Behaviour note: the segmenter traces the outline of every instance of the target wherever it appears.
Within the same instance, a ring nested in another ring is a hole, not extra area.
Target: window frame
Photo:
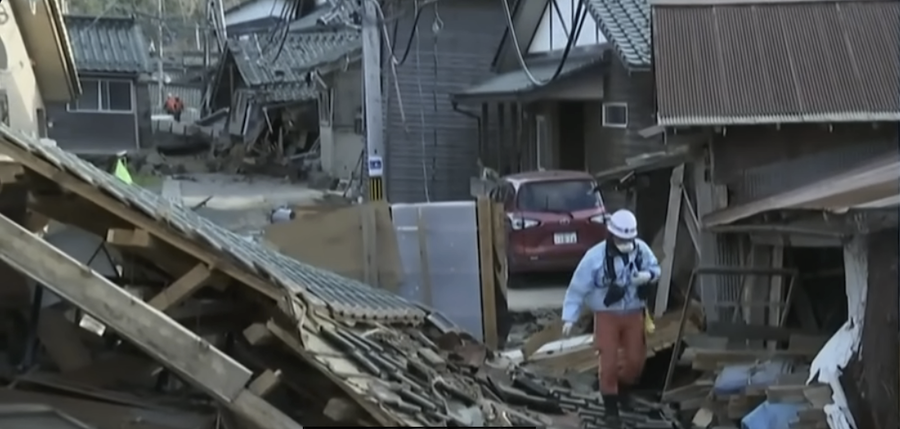
[[[67,111],[71,113],[88,113],[111,114],[133,114],[135,111],[135,99],[134,82],[126,79],[106,79],[86,78],[80,80],[83,87],[86,84],[96,84],[98,89],[97,94],[98,109],[83,108],[79,108],[77,100],[66,104]],[[118,109],[104,108],[104,98],[106,98],[106,103],[109,107],[109,83],[119,84],[123,83],[128,85],[130,105],[128,110]],[[105,88],[106,97],[104,97],[104,90]]]
[[[602,106],[602,126],[606,128],[627,128],[629,121],[629,112],[628,103],[624,102],[604,102]],[[624,111],[624,123],[612,123],[608,121],[608,108],[622,108]]]

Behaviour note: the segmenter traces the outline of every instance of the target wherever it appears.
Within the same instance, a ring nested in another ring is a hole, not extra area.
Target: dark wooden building
[[[140,28],[132,18],[114,17],[66,16],[65,20],[72,48],[82,92],[76,101],[68,103],[47,103],[48,135],[62,148],[76,153],[91,154],[110,154],[125,150],[134,150],[141,147],[142,142],[151,138],[151,109],[147,83],[151,65],[149,57],[149,46]]]
[[[900,3],[889,1],[814,1],[797,3],[763,2],[752,4],[659,0],[653,3],[654,68],[659,120],[670,139],[692,136],[703,143],[705,156],[693,163],[693,196],[703,228],[700,240],[702,266],[738,266],[770,269],[788,266],[807,273],[822,274],[822,267],[831,267],[832,273],[796,289],[812,306],[830,306],[830,314],[845,314],[841,320],[826,320],[822,313],[799,325],[834,334],[813,362],[813,379],[831,385],[837,405],[829,410],[829,421],[856,423],[856,427],[897,427],[898,376],[897,213],[900,208],[900,159],[897,127],[900,117],[900,26]],[[747,287],[766,292],[770,302],[788,299],[786,284],[722,276],[702,280],[700,290],[708,320],[728,320],[737,309],[724,309],[720,303],[739,301]],[[759,312],[747,322],[785,323]]]

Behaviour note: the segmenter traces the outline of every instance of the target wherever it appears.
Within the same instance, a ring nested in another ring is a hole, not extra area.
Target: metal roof
[[[261,278],[271,282],[291,294],[303,296],[312,302],[319,302],[337,316],[409,323],[423,320],[426,314],[418,305],[393,294],[309,265],[288,257],[263,245],[252,242],[217,225],[189,209],[176,204],[151,191],[125,183],[109,173],[101,170],[71,153],[22,134],[4,125],[0,125],[0,138],[26,151],[32,156],[49,163],[99,190],[130,208],[163,224],[174,233],[204,245]],[[17,162],[28,163],[22,157],[9,154]]]
[[[453,95],[455,99],[469,99],[502,95],[515,96],[524,94],[542,88],[542,86],[535,85],[528,77],[525,71],[520,69],[494,76],[479,84],[468,88]],[[591,58],[577,59],[571,59],[567,61],[557,79],[565,78],[600,62],[601,56]],[[538,65],[529,65],[529,70],[537,80],[542,81],[550,79],[556,71],[558,64],[558,60],[550,63]]]
[[[268,34],[256,34],[244,35],[229,41],[228,46],[235,60],[238,69],[246,84],[250,87],[265,85],[293,84],[307,82],[309,78],[309,72],[318,67],[358,55],[361,48],[360,32],[355,30],[343,30],[337,31],[327,30],[325,31],[293,31],[288,34],[282,48],[278,37],[270,38]]]
[[[64,17],[72,48],[76,67],[79,72],[135,73],[143,73],[151,71],[149,52],[149,46],[140,27],[133,18],[77,16],[68,15]]]
[[[650,9],[649,0],[584,0],[591,14],[597,22],[599,28],[608,41],[612,43],[617,53],[627,68],[645,68],[651,65],[651,54]]]
[[[667,2],[653,3],[654,51],[659,124],[671,126],[821,122],[900,121],[900,28],[900,1],[835,1],[769,2],[754,4],[700,2],[693,4]]]
[[[894,153],[880,159],[849,171],[799,188],[747,203],[725,208],[709,214],[703,218],[703,224],[707,227],[726,225],[751,216],[774,210],[801,209],[824,210],[834,212],[843,212],[849,209],[884,208],[896,205],[900,191],[900,157]]]

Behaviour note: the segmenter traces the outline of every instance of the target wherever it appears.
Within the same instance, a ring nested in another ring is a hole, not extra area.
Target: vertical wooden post
[[[781,323],[781,311],[784,304],[784,296],[783,291],[784,277],[780,275],[774,275],[770,277],[769,292],[768,325],[775,327],[779,327]],[[780,244],[772,247],[771,258],[771,268],[776,269],[780,269],[783,267],[784,249]],[[768,341],[768,348],[774,351],[777,347],[777,341]]]
[[[495,295],[494,250],[492,202],[487,198],[482,197],[477,199],[476,208],[479,262],[481,285],[481,297],[482,321],[484,344],[495,350],[499,344]]]
[[[673,273],[678,231],[680,223],[683,190],[684,168],[683,164],[674,168],[671,174],[669,196],[666,221],[664,227],[663,247],[664,257],[662,262],[661,273],[654,305],[654,317],[661,317],[668,308],[668,301],[672,277]]]

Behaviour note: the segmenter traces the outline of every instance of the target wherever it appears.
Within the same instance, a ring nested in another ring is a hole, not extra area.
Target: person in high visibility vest
[[[599,385],[609,423],[613,428],[621,424],[619,417],[620,408],[630,408],[630,389],[640,378],[646,358],[646,332],[654,328],[652,323],[647,323],[646,303],[651,294],[651,285],[659,279],[661,270],[657,259],[648,245],[637,237],[637,219],[631,211],[622,209],[615,212],[607,221],[608,238],[587,251],[575,271],[565,296],[562,314],[564,336],[570,335],[584,302],[594,313],[594,343],[600,352]]]

